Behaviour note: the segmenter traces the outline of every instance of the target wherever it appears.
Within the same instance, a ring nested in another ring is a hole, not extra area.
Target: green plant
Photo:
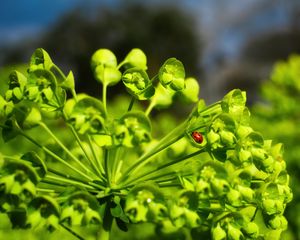
[[[299,144],[300,140],[300,130],[299,126],[300,122],[300,113],[299,109],[300,101],[300,55],[291,55],[287,60],[276,63],[271,73],[269,80],[263,82],[261,94],[264,102],[258,103],[253,106],[252,111],[253,112],[252,125],[256,128],[264,131],[265,135],[279,142],[284,142],[286,151],[285,153],[285,157],[287,164],[287,168],[291,176],[291,185],[294,195],[293,201],[287,209],[286,215],[290,224],[289,229],[293,234],[292,239],[300,239],[300,223],[299,219],[300,205],[300,192],[299,190],[300,178],[299,174],[300,170],[300,164],[299,160],[300,150]]]
[[[282,156],[282,144],[272,145],[272,141],[266,140],[249,126],[250,114],[246,106],[246,93],[236,89],[230,92],[220,101],[208,106],[202,100],[198,100],[199,86],[194,78],[186,78],[183,64],[175,58],[167,59],[154,77],[148,78],[146,55],[139,49],[133,49],[119,65],[114,54],[109,49],[100,49],[92,55],[91,64],[96,80],[102,84],[102,101],[85,94],[76,94],[72,71],[66,76],[53,62],[45,50],[39,48],[32,54],[27,76],[15,71],[9,75],[8,89],[0,99],[2,139],[8,141],[18,136],[23,136],[39,149],[12,156],[2,154],[0,174],[0,210],[7,213],[14,227],[39,229],[44,227],[50,231],[65,228],[78,238],[83,239],[72,227],[79,225],[83,226],[98,225],[97,237],[104,240],[109,239],[113,223],[125,231],[130,224],[147,222],[155,223],[157,235],[163,236],[184,228],[193,236],[217,239],[279,239],[281,233],[288,225],[283,213],[287,203],[293,198],[288,184],[289,179]],[[153,108],[163,108],[172,104],[174,96],[196,105],[190,115],[180,124],[160,139],[152,138],[150,115]],[[127,109],[120,118],[112,118],[106,103],[107,88],[122,81],[132,98]],[[137,100],[150,102],[145,112],[134,110],[134,104]],[[47,125],[54,122],[68,129],[63,139],[58,136],[59,130]],[[40,131],[32,133],[34,127]]]

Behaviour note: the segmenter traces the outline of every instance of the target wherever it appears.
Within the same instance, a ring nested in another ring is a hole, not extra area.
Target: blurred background
[[[300,104],[300,60],[298,67],[299,71],[294,83],[294,90],[289,84],[288,91],[282,93],[293,99],[294,107],[288,110],[280,111],[280,104],[270,97],[277,90],[274,86],[267,96],[262,94],[261,87],[270,77],[274,64],[280,60],[285,62],[291,54],[300,54],[300,0],[171,0],[151,0],[145,1],[118,0],[0,0],[0,93],[3,85],[3,79],[7,79],[9,69],[16,67],[25,71],[24,63],[28,62],[33,51],[39,47],[46,49],[56,64],[67,73],[70,69],[75,73],[77,92],[86,92],[95,96],[100,95],[102,89],[93,78],[89,63],[92,53],[99,48],[110,48],[120,60],[133,48],[137,47],[143,50],[148,58],[149,75],[153,76],[168,57],[176,57],[184,63],[187,75],[197,78],[201,85],[200,95],[209,103],[219,100],[225,93],[234,88],[240,88],[247,91],[248,105],[253,106],[254,128],[262,131],[266,136],[285,143],[287,164],[290,172],[294,191],[294,200],[287,214],[291,231],[285,239],[300,239],[300,199],[299,185],[300,157],[300,116],[298,108]],[[268,102],[273,110],[261,108],[257,102]],[[274,95],[278,99],[288,99],[279,93]],[[266,93],[269,85],[264,85]],[[289,106],[288,101],[280,101]],[[111,90],[109,96],[115,94]],[[278,85],[279,90],[284,88]]]
[[[2,0],[0,10],[0,66],[27,62],[35,48],[42,47],[48,51],[58,66],[62,66],[66,71],[72,69],[78,82],[77,87],[79,91],[87,91],[93,94],[98,94],[98,88],[92,77],[89,65],[90,56],[96,49],[105,47],[113,50],[120,60],[132,47],[138,47],[144,50],[149,58],[149,69],[155,72],[163,61],[167,58],[173,56],[183,61],[189,76],[193,76],[200,80],[202,90],[201,95],[209,102],[216,101],[229,90],[238,87],[248,91],[248,105],[257,99],[257,87],[262,80],[268,77],[271,67],[276,60],[285,59],[292,53],[300,53],[300,0],[249,0],[245,1],[233,0],[169,0],[160,1],[152,0],[148,1],[96,0],[26,0]]]

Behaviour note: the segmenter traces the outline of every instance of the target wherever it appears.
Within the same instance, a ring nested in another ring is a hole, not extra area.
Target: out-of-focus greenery
[[[292,203],[288,206],[286,216],[289,223],[289,232],[285,239],[300,239],[300,55],[291,55],[287,61],[279,61],[274,67],[269,80],[262,85],[262,97],[264,101],[263,103],[257,104],[252,108],[252,125],[257,129],[264,132],[266,136],[275,140],[278,142],[283,142],[285,147],[285,153],[284,155],[287,162],[287,168],[291,176],[291,185],[293,189],[294,197]]]

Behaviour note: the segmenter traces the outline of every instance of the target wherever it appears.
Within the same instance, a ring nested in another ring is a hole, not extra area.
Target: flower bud
[[[91,60],[91,66],[93,70],[98,66],[100,65],[104,67],[110,67],[114,68],[117,67],[117,61],[116,57],[113,52],[108,49],[99,49],[92,55]]]

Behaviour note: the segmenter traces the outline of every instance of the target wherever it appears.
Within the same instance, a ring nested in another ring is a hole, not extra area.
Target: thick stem
[[[98,234],[97,239],[102,240],[108,240],[110,239],[110,235],[113,221],[113,216],[111,215],[110,208],[111,207],[110,204],[111,204],[110,201],[107,201],[104,214],[103,221],[103,225],[102,225]]]

